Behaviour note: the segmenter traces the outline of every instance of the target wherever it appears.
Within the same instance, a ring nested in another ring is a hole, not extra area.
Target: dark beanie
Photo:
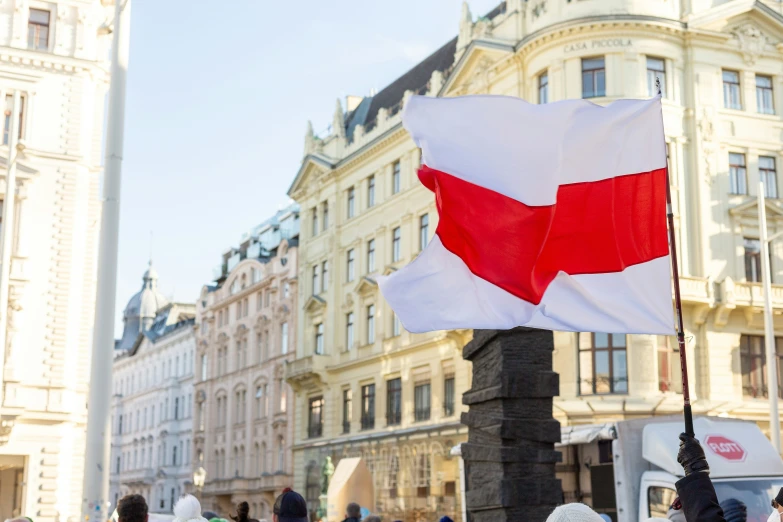
[[[747,506],[742,502],[736,499],[732,498],[719,503],[724,513],[724,518],[726,522],[746,522],[747,518]]]

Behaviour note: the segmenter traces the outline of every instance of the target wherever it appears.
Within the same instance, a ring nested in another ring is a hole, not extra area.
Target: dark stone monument
[[[463,357],[473,363],[472,389],[464,394],[462,402],[470,407],[470,412],[462,414],[462,422],[469,427],[468,442],[461,447],[466,469],[466,503],[469,522],[543,522],[556,506],[562,502],[562,487],[555,475],[555,464],[560,461],[560,453],[555,451],[554,443],[560,441],[560,424],[552,417],[553,399],[559,392],[559,376],[553,371],[552,356],[554,345],[552,332],[520,327],[509,331],[487,330],[474,330],[474,339],[463,348]]]

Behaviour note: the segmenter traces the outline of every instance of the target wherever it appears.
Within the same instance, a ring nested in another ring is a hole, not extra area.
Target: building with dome
[[[288,194],[304,209],[299,271],[300,311],[296,358],[285,373],[296,393],[294,459],[295,485],[317,507],[318,471],[328,455],[337,464],[342,457],[363,456],[375,480],[376,512],[395,520],[435,520],[435,512],[463,520],[453,501],[460,493],[458,467],[448,448],[466,438],[459,421],[462,394],[470,387],[470,368],[460,353],[471,332],[406,333],[378,292],[375,276],[392,272],[414,259],[435,231],[438,217],[432,194],[417,181],[420,153],[401,124],[401,110],[409,96],[508,95],[538,104],[581,98],[602,105],[620,99],[656,96],[655,79],[660,79],[680,268],[693,409],[698,413],[752,419],[769,431],[768,396],[783,392],[766,388],[766,364],[780,368],[783,357],[783,241],[772,243],[772,292],[778,348],[775,362],[765,360],[757,196],[761,180],[770,235],[783,231],[780,167],[783,156],[783,4],[778,0],[506,0],[482,16],[474,16],[465,2],[455,37],[376,94],[339,101],[328,133],[318,136],[307,126],[302,163]],[[682,412],[678,347],[671,337],[593,332],[555,333],[554,369],[560,374],[560,395],[555,399],[553,415],[564,424],[580,424]],[[616,517],[610,496],[591,490],[589,470],[583,470],[579,483],[563,482],[566,501],[583,500]],[[592,463],[592,468],[612,465],[610,451]],[[569,454],[561,466],[572,466]]]
[[[115,359],[113,365],[114,398],[112,408],[111,466],[110,475],[110,500],[115,508],[118,499],[129,493],[142,494],[147,500],[151,511],[169,513],[180,495],[187,491],[192,481],[191,462],[195,341],[195,305],[171,302],[157,289],[158,275],[151,263],[142,278],[142,289],[129,300],[123,312],[123,335],[115,343]]]

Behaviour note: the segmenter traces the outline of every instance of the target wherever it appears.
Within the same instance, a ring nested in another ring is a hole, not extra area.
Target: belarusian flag
[[[537,106],[516,98],[495,96],[435,98],[414,96],[407,102],[403,116],[404,125],[422,151],[421,182],[434,193],[440,217],[435,237],[421,254],[406,267],[380,280],[381,291],[407,330],[414,332],[461,328],[506,329],[522,325],[553,330],[664,334],[674,333],[666,218],[666,156],[660,99],[615,101],[605,108],[580,99]]]

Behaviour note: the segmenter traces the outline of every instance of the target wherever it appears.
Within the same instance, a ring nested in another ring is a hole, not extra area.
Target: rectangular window
[[[387,381],[387,426],[398,425],[401,423],[401,404],[402,394],[401,379],[397,378]]]
[[[628,392],[628,386],[626,352],[626,334],[590,333],[586,334],[578,334],[579,354],[580,392],[583,395],[606,394],[623,394]]]
[[[375,340],[375,306],[370,304],[367,308],[367,344],[372,344]]]
[[[428,381],[427,383],[420,383],[415,385],[414,390],[414,415],[416,421],[424,421],[430,419],[431,405],[431,385]]]
[[[287,322],[281,323],[281,354],[287,354],[288,350],[289,340],[288,330],[288,326]]]
[[[680,377],[679,346],[676,337],[660,336],[656,336],[657,344],[658,373],[659,379],[659,391],[664,392],[670,391],[678,393],[682,393],[681,377]]]
[[[761,252],[760,239],[744,238],[744,252],[745,270],[746,282],[762,282]]]
[[[3,137],[3,145],[8,145],[9,141],[11,119],[13,108],[13,94],[7,94],[5,100],[4,124]],[[21,139],[23,134],[25,105],[26,97],[24,96],[20,96],[20,104],[19,119],[17,133],[17,137]]]
[[[741,371],[742,375],[743,395],[756,398],[768,398],[769,392],[766,381],[767,375],[765,341],[763,336],[742,335],[740,341]],[[776,359],[775,363],[778,376],[778,397],[783,398],[783,391],[781,381],[781,363],[783,359],[783,338],[775,337],[775,343]]]
[[[201,358],[201,380],[204,381],[207,379],[207,355],[202,353]]]
[[[603,56],[599,58],[582,58],[582,98],[588,98],[605,96],[605,60]]]
[[[328,228],[329,224],[329,217],[328,219],[329,213],[328,202],[324,201],[322,205],[323,209],[322,222],[322,228],[324,231]]]
[[[320,280],[319,266],[317,264],[312,267],[312,295],[317,295],[321,289]]]
[[[362,386],[361,424],[362,430],[374,429],[375,425],[375,385],[373,384]]]
[[[392,167],[392,194],[398,194],[401,189],[401,172],[400,161],[395,161]]]
[[[545,71],[538,76],[538,104],[544,104],[548,103],[548,71]]]
[[[29,11],[28,32],[28,49],[43,51],[47,51],[49,47],[49,36],[51,11],[31,8]]]
[[[371,273],[375,271],[375,239],[370,239],[367,244],[367,272]]]
[[[764,187],[765,197],[770,198],[777,198],[778,196],[776,170],[775,158],[767,156],[759,156],[759,174],[760,178],[764,183]]]
[[[345,434],[350,433],[351,424],[352,420],[352,389],[344,389],[343,392],[343,409],[342,413],[343,419],[343,433]]]
[[[375,176],[373,175],[368,177],[367,194],[367,207],[369,208],[375,206]]]
[[[420,216],[419,231],[419,251],[423,251],[426,247],[428,243],[428,236],[429,218],[428,214],[423,214],[425,215]]]
[[[392,332],[393,336],[399,336],[401,333],[401,323],[396,313],[392,313]]]
[[[317,235],[319,231],[318,224],[318,214],[317,207],[313,207],[312,210],[312,236],[316,236]]]
[[[734,153],[729,153],[729,171],[730,193],[733,194],[747,194],[747,178],[745,156],[744,154]]]
[[[325,293],[328,289],[328,260],[322,262],[321,269],[322,274],[321,275],[321,291]]]
[[[318,323],[315,327],[315,354],[320,355],[324,355],[324,327],[323,323]]]
[[[347,255],[346,276],[347,282],[353,281],[355,276],[355,272],[354,268],[355,262],[354,249],[350,249],[347,251]]]
[[[354,343],[355,338],[354,335],[354,316],[353,312],[346,314],[346,350],[348,351],[352,350]]]
[[[660,81],[661,96],[666,98],[666,83],[665,62],[662,58],[646,57],[647,69],[647,76],[648,96],[653,97],[657,95],[656,78]]]
[[[449,375],[447,374],[444,380],[444,416],[448,417],[454,415],[455,411],[455,379],[453,374]]]
[[[309,398],[308,411],[309,412],[308,419],[308,438],[314,438],[321,437],[323,433],[323,413],[324,401],[323,397]]]
[[[392,262],[398,262],[401,258],[401,227],[397,227],[393,229],[392,250]]]
[[[773,88],[772,79],[770,76],[756,75],[756,88],[757,112],[763,114],[774,114]]]
[[[350,187],[347,192],[347,218],[349,219],[355,216],[355,187]]]
[[[740,87],[739,73],[735,71],[723,70],[722,73],[724,100],[724,107],[728,109],[733,109],[742,110],[741,100]]]

